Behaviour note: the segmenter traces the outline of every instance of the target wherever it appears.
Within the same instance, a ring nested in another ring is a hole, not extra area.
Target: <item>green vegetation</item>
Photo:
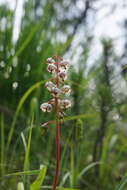
[[[45,1],[37,0],[28,0],[24,1],[23,14],[21,21],[20,33],[17,41],[12,40],[15,36],[14,29],[16,27],[14,23],[17,6],[13,11],[6,5],[0,5],[0,190],[44,190],[52,188],[53,178],[55,174],[55,125],[52,124],[47,127],[42,127],[41,124],[54,119],[54,113],[42,113],[40,109],[40,104],[50,99],[50,95],[44,87],[44,83],[50,79],[50,75],[46,70],[46,59],[51,56],[58,55],[69,58],[72,65],[69,72],[69,77],[67,81],[72,88],[72,92],[71,96],[73,104],[72,108],[68,110],[61,128],[61,149],[60,174],[58,190],[127,190],[127,130],[126,126],[127,120],[127,99],[126,86],[127,82],[126,73],[126,63],[123,67],[122,62],[123,57],[117,56],[112,39],[104,38],[100,40],[101,42],[102,52],[94,60],[91,55],[94,37],[92,32],[89,28],[89,22],[90,12],[97,2],[90,0],[83,1],[85,2],[84,10],[73,8],[77,5],[75,0],[49,0]],[[79,29],[85,30],[83,39],[79,39],[78,44],[74,43],[76,37]],[[93,63],[91,67],[89,67],[91,59]],[[71,12],[72,7],[77,13]],[[80,56],[77,55],[79,50]],[[126,52],[126,46],[125,50],[124,57]],[[78,58],[78,61],[74,61]]]

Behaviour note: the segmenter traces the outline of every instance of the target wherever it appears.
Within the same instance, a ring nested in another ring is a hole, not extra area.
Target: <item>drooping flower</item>
[[[55,87],[54,86],[51,90],[51,94],[55,97],[59,95],[61,91],[59,88]]]
[[[65,69],[67,69],[70,65],[70,61],[68,60],[63,60],[60,62],[60,66],[64,68]]]
[[[49,71],[47,72],[54,73],[55,73],[57,69],[56,65],[52,64],[48,64],[47,70]]]
[[[65,100],[61,100],[61,104],[60,104],[62,109],[65,109],[71,107],[71,101],[67,99],[63,99]]]
[[[57,86],[52,82],[50,81],[45,83],[45,86],[50,92],[52,88]]]
[[[61,92],[66,95],[70,95],[71,89],[69,85],[65,85],[61,88]]]
[[[62,58],[58,57],[56,57],[55,60],[52,58],[48,58],[47,60],[48,66],[47,68],[48,72],[52,73],[54,74],[54,78],[52,80],[55,82],[50,81],[46,82],[45,85],[45,86],[49,91],[53,97],[53,98],[46,103],[42,104],[40,107],[43,112],[51,112],[52,110],[52,106],[58,107],[61,109],[57,112],[60,112],[60,114],[58,113],[62,118],[63,109],[65,109],[71,107],[71,103],[70,100],[66,99],[64,100],[60,99],[62,98],[61,94],[69,95],[71,91],[71,89],[69,85],[64,85],[64,82],[67,78],[67,68],[70,64],[68,60],[63,60]]]
[[[67,73],[64,71],[60,71],[58,74],[59,78],[63,80],[62,81],[66,80],[67,78]]]
[[[41,103],[40,109],[44,112],[51,112],[52,110],[52,105],[48,103],[43,103],[42,105]]]

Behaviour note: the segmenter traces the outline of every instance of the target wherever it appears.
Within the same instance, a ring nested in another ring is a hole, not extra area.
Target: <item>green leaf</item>
[[[36,180],[31,184],[30,189],[31,190],[39,190],[40,189],[43,182],[46,174],[47,168],[48,167],[42,165],[40,166],[41,170]]]

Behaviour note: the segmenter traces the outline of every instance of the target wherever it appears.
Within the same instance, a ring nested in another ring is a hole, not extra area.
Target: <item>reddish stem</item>
[[[56,106],[56,166],[55,175],[53,183],[52,190],[56,190],[57,184],[58,184],[59,172],[59,167],[60,163],[59,165],[60,157],[60,132],[59,117],[59,106],[58,97],[55,98]],[[59,66],[58,60],[59,58],[57,55],[56,57],[57,73],[56,84],[58,88],[59,86],[59,80],[58,76]]]
[[[54,179],[53,186],[52,190],[56,190],[56,187],[58,183],[59,171],[59,167],[60,153],[60,126],[58,126],[60,125],[56,126],[56,170]]]

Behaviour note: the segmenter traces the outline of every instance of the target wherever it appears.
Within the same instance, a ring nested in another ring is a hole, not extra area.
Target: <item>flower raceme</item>
[[[67,96],[70,95],[71,91],[71,89],[69,85],[65,85],[64,83],[67,78],[67,72],[70,65],[70,62],[67,60],[63,60],[61,57],[59,60],[55,60],[52,58],[48,58],[46,63],[48,64],[47,69],[49,73],[53,74],[54,78],[52,80],[54,81],[55,79],[55,83],[54,83],[51,81],[46,82],[45,85],[45,86],[54,98],[54,102],[53,99],[45,103],[41,104],[40,109],[44,112],[51,112],[52,110],[52,106],[55,106],[55,98],[57,97],[59,101],[59,110],[62,114],[62,110],[71,107],[71,103],[70,100],[66,99],[62,100],[61,97],[62,94]]]
[[[61,57],[57,56],[53,57],[55,58],[48,58],[46,64],[47,62],[47,71],[53,75],[53,76],[52,80],[45,83],[45,86],[52,96],[52,99],[45,103],[41,104],[40,109],[44,112],[50,112],[53,110],[53,106],[55,108],[56,116],[56,167],[53,185],[52,188],[52,190],[56,190],[57,184],[58,184],[59,170],[60,151],[60,124],[62,124],[61,118],[62,120],[64,116],[65,115],[64,110],[70,107],[71,107],[71,101],[65,98],[66,99],[63,99],[63,95],[65,95],[69,96],[71,92],[71,90],[70,86],[65,84],[65,80],[67,79],[67,72],[70,65],[69,61],[67,60],[63,60]],[[44,124],[41,126],[45,126],[53,122],[54,121],[49,121]]]

